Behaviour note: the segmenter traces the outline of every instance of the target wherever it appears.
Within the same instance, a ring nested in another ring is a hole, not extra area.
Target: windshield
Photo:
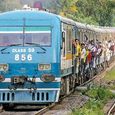
[[[23,42],[23,28],[21,27],[0,27],[0,46],[5,46],[13,44],[22,44]]]
[[[3,27],[5,28],[0,28],[0,46],[6,46],[14,44],[21,44],[25,46],[31,46],[28,44],[25,43],[35,43],[40,45],[41,46],[50,46],[51,44],[51,27],[24,27],[26,28],[20,27]]]
[[[49,27],[26,27],[25,30],[25,41],[24,39],[25,43],[33,43],[38,44],[42,46],[50,46],[51,44],[51,28]]]
[[[5,46],[13,44],[22,44],[22,40],[23,36],[21,33],[0,33],[0,46]]]

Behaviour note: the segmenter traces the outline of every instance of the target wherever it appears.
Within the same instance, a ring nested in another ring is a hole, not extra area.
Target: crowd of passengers
[[[76,71],[80,72],[80,74],[84,76],[87,72],[88,74],[91,69],[96,70],[98,69],[96,68],[102,67],[100,68],[104,69],[104,64],[102,63],[106,62],[107,67],[109,67],[109,63],[110,59],[115,53],[115,44],[112,40],[101,42],[100,42],[97,40],[93,41],[95,40],[88,40],[88,37],[85,35],[86,40],[85,41],[81,43],[78,39],[73,40],[73,45],[75,50],[74,52],[77,65],[77,69]]]

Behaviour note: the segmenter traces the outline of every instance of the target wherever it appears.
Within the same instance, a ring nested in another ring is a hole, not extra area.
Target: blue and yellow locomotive
[[[95,37],[99,32],[94,29],[90,27],[75,22],[69,19],[63,18],[57,15],[49,13],[44,11],[26,10],[19,10],[15,11],[12,11],[0,14],[0,104],[7,104],[11,103],[18,104],[42,104],[54,102],[58,102],[60,95],[65,95],[70,93],[74,89],[77,79],[76,77],[77,71],[75,71],[77,67],[75,63],[73,48],[72,43],[72,39],[79,38],[83,41],[83,32],[89,32],[89,37]]]
[[[60,46],[61,42],[60,40],[61,36],[60,25],[60,21],[58,17],[57,16],[40,11],[41,12],[35,11],[27,11],[23,10],[25,11],[16,11],[4,13],[0,15],[0,81],[0,103],[42,103],[53,102],[58,101],[60,89],[61,76],[60,69]]]

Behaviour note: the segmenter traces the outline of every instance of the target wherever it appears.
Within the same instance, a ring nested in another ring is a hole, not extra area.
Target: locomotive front
[[[0,102],[1,104],[12,103],[21,103],[21,104],[25,103],[30,103],[40,104],[52,102],[57,102],[59,97],[60,87],[61,78],[60,77],[60,55],[59,57],[60,51],[60,43],[59,39],[60,35],[60,23],[58,18],[54,15],[41,11],[11,11],[13,12],[2,13],[0,16]]]

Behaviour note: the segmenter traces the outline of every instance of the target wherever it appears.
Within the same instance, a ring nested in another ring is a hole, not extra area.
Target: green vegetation
[[[108,81],[113,80],[115,80],[115,67],[110,70],[112,71],[107,72],[107,73],[104,78],[104,80]]]
[[[92,88],[86,92],[84,93],[90,97],[89,101],[81,108],[77,110],[74,110],[72,113],[72,115],[104,115],[103,110],[104,104],[107,103],[108,100],[114,98],[115,98],[115,95],[110,92],[109,89],[108,89],[104,87],[94,87]]]
[[[106,74],[104,78],[103,77],[103,81],[105,81],[105,83],[106,83],[108,88],[112,90],[115,90],[115,67],[113,68],[108,72]]]
[[[12,10],[19,9],[21,8],[21,4],[20,4],[19,0],[12,0],[14,1],[8,0],[0,0],[0,11],[3,12]]]
[[[77,3],[78,9],[78,13],[76,15],[77,19],[79,16],[79,14],[82,14],[83,17],[81,17],[78,19],[82,22],[84,22],[85,20],[86,23],[99,25],[102,26],[113,26],[114,23],[113,20],[115,16],[115,11],[114,13],[115,7],[115,1],[113,0],[79,0]]]
[[[73,19],[80,22],[84,23],[97,25],[104,26],[115,26],[114,19],[115,21],[115,1],[113,0],[58,0],[59,4],[61,4],[61,12],[64,12],[65,16]],[[71,6],[74,7],[72,10],[71,7]],[[76,10],[75,11],[75,6],[76,6]]]

